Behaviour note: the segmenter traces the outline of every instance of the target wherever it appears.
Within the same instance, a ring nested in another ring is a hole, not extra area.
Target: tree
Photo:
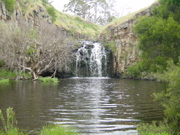
[[[165,70],[167,65],[166,61],[171,58],[176,63],[178,62],[178,58],[180,53],[180,27],[178,23],[171,17],[170,17],[166,20],[159,17],[144,17],[140,19],[135,27],[135,31],[137,32],[139,41],[138,44],[139,49],[142,51],[141,56],[142,60],[149,61],[149,70],[155,72],[159,70]]]
[[[141,63],[144,63],[143,67],[139,67],[135,71],[141,69],[145,69],[149,72],[156,72],[156,78],[162,81],[169,82],[168,89],[160,93],[156,93],[155,96],[156,99],[159,100],[164,108],[165,119],[165,123],[167,123],[169,128],[169,132],[175,135],[180,134],[180,106],[179,108],[180,100],[180,81],[179,77],[180,73],[180,65],[179,61],[180,51],[180,24],[179,26],[180,20],[180,0],[159,0],[160,4],[159,6],[154,8],[153,13],[153,17],[144,17],[140,19],[135,27],[135,30],[138,36],[139,41],[138,46],[141,52]]]
[[[47,10],[48,13],[51,17],[53,22],[55,22],[57,17],[56,14],[54,7],[48,7]]]
[[[14,22],[5,23],[1,22],[0,33],[0,42],[1,52],[1,56],[5,63],[8,68],[14,70],[21,72],[26,71],[24,70],[29,71],[32,75],[34,80],[39,78],[37,77],[43,73],[43,72],[52,71],[65,71],[70,70],[69,65],[70,62],[73,55],[72,52],[72,45],[65,40],[65,37],[63,37],[60,31],[57,27],[42,21],[40,25],[36,28],[30,27],[30,25],[24,21],[21,20],[17,26]]]
[[[105,0],[71,0],[68,4],[64,5],[64,10],[65,12],[69,11],[80,17],[88,20],[95,23],[105,25],[103,24],[107,24],[111,19],[109,18],[112,18],[114,11],[112,9],[114,1],[114,0],[109,1]]]

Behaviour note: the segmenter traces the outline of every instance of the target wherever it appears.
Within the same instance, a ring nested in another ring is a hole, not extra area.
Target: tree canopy
[[[159,100],[164,108],[165,119],[164,123],[167,124],[170,130],[170,133],[175,135],[180,134],[180,108],[179,106],[180,102],[179,98],[180,94],[180,81],[179,77],[180,73],[180,62],[179,64],[180,58],[180,0],[159,0],[160,3],[159,6],[153,9],[153,16],[147,17],[143,17],[138,20],[137,24],[134,28],[138,36],[138,47],[141,53],[140,55],[141,61],[127,69],[129,75],[134,76],[132,75],[138,76],[145,72],[152,73],[156,75],[154,76],[162,81],[169,82],[169,85],[167,90],[157,94],[155,94],[156,99]]]
[[[165,70],[167,65],[167,60],[172,58],[174,62],[177,63],[180,55],[180,24],[179,26],[180,19],[179,21],[180,15],[180,8],[179,4],[180,2],[176,0],[160,0],[160,4],[159,6],[154,8],[152,17],[143,17],[140,19],[135,27],[135,30],[138,36],[139,41],[138,46],[139,50],[142,52],[141,55],[141,59],[145,61],[149,61],[147,68],[148,67],[149,67],[147,70],[155,72]]]
[[[70,0],[70,2],[68,4],[64,5],[64,11],[66,12],[68,11],[75,14],[76,15],[80,17],[95,23],[104,25],[113,20],[111,19],[114,18],[114,13],[112,9],[114,1],[114,0],[81,0]]]

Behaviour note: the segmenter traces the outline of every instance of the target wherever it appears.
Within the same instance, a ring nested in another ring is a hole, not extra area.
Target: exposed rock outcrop
[[[133,27],[137,23],[137,19],[141,16],[145,16],[146,15],[150,16],[152,15],[151,11],[152,11],[153,6],[157,6],[157,2],[156,4],[154,4],[148,8],[134,15],[134,17],[115,26],[110,25],[107,29],[108,32],[109,30],[109,34],[103,34],[103,32],[100,36],[101,41],[110,44],[114,44],[112,45],[116,47],[115,48],[113,56],[113,76],[116,77],[121,77],[122,74],[126,69],[129,65],[132,65],[138,61],[139,61],[139,56],[140,52],[138,52],[137,47],[138,39]]]
[[[51,18],[44,7],[35,5],[30,5],[31,9],[31,11],[23,12],[21,7],[17,0],[14,11],[13,13],[9,13],[5,7],[5,3],[1,0],[0,1],[0,20],[9,21],[17,21],[15,22],[21,21],[22,18],[26,20],[30,25],[37,26],[39,25],[41,21],[45,21],[49,23],[50,24],[54,25]],[[59,29],[65,37],[68,37],[76,39],[89,39],[88,35],[86,35],[80,34],[76,32],[72,33],[71,31],[65,29],[65,28],[57,26],[57,29]],[[24,6],[28,6],[26,2],[23,2]]]

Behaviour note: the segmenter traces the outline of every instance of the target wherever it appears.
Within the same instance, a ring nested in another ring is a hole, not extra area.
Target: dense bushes
[[[7,116],[7,118],[6,120],[1,110],[0,111],[0,122],[2,122],[2,127],[0,127],[0,135],[28,135],[27,133],[20,130],[17,126],[17,122],[15,118],[15,113],[12,108],[9,107],[6,112]],[[71,129],[63,127],[64,126],[54,125],[50,125],[43,127],[44,128],[40,131],[39,135],[79,135]]]
[[[11,13],[14,11],[14,7],[16,2],[15,0],[3,0],[5,4],[6,9]]]
[[[167,121],[172,133],[177,135],[178,134],[180,133],[180,105],[179,107],[180,101],[180,65],[179,63],[175,65],[172,60],[170,61],[168,61],[168,66],[167,70],[162,73],[164,74],[160,74],[162,75],[158,77],[160,81],[161,80],[167,82],[169,82],[168,88],[167,90],[160,93],[156,93],[155,95],[155,99],[159,101],[165,109],[164,111],[166,118],[165,117],[166,121]]]
[[[153,16],[149,17],[144,17],[140,18],[137,24],[134,28],[138,36],[138,48],[141,52],[140,59],[142,60],[133,66],[131,66],[127,69],[126,74],[133,77],[140,77],[143,72],[153,73],[158,80],[168,82],[169,86],[167,90],[160,93],[154,94],[157,101],[158,99],[164,108],[165,122],[163,123],[167,123],[167,127],[170,133],[175,135],[180,134],[180,93],[180,66],[179,62],[180,52],[180,24],[179,26],[180,20],[180,0],[159,0],[160,4],[159,6],[154,8],[153,12]],[[150,127],[154,127],[154,131],[159,128],[155,124],[149,125],[140,125],[140,131],[143,129],[150,129]],[[168,131],[165,129],[160,129],[164,135],[163,130]],[[160,127],[163,126],[161,122]],[[151,131],[148,131],[147,134]]]
[[[57,17],[56,14],[55,9],[52,7],[48,7],[47,10],[48,13],[51,17],[53,22],[55,22]]]
[[[141,51],[142,51],[141,55],[141,59],[144,60],[148,60],[149,62],[148,70],[154,72],[165,70],[167,65],[166,62],[169,58],[172,58],[176,64],[178,62],[178,58],[180,53],[180,45],[179,47],[180,41],[180,25],[171,17],[170,17],[166,20],[163,19],[158,17],[144,17],[139,20],[139,23],[135,26],[135,30],[138,34],[139,43],[138,46]]]
[[[160,1],[160,5],[159,6],[154,8],[153,11],[153,15],[152,17],[148,17],[146,16],[139,19],[137,24],[134,28],[134,29],[138,36],[138,48],[141,52],[140,59],[141,57],[141,64],[137,64],[137,65],[133,67],[132,66],[127,70],[134,71],[129,75],[135,76],[139,76],[140,72],[144,72],[144,70],[149,73],[154,72],[154,73],[161,72],[165,70],[167,66],[167,62],[168,58],[173,60],[175,64],[177,63],[180,55],[180,24],[179,26],[180,18],[180,7],[179,3],[180,3],[178,0],[158,0]],[[138,65],[142,65],[140,70]]]
[[[139,135],[170,135],[170,133],[168,125],[165,123],[161,123],[163,122],[158,123],[154,121],[152,124],[144,123],[140,123],[137,128],[138,132],[139,130]]]

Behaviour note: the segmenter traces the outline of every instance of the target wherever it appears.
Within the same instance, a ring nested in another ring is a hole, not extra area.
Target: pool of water
[[[81,134],[84,135],[124,135],[137,134],[136,126],[140,121],[149,122],[156,120],[161,120],[163,116],[163,110],[157,103],[153,101],[152,93],[163,90],[166,88],[165,84],[151,81],[133,80],[120,79],[102,78],[90,78],[80,78],[60,79],[58,84],[46,84],[41,82],[25,81],[12,82],[8,85],[0,85],[0,109],[4,112],[9,106],[14,108],[19,127],[25,130],[32,131],[30,130],[39,131],[46,123],[61,124],[71,126]]]

